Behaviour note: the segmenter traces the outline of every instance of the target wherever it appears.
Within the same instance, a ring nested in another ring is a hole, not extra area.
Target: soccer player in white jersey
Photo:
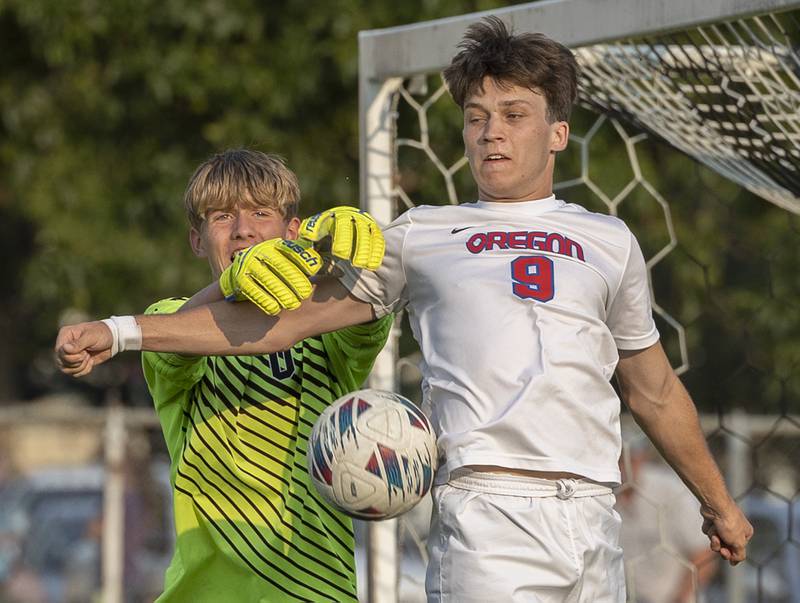
[[[319,281],[312,296],[295,310],[272,317],[252,311],[251,305],[220,302],[216,284],[207,289],[209,305],[171,316],[136,316],[143,349],[201,354],[243,354],[273,352],[305,337],[406,309],[423,355],[424,394],[431,407],[442,460],[435,487],[427,589],[429,601],[478,602],[496,601],[621,602],[625,599],[619,523],[610,486],[619,482],[620,403],[609,381],[615,373],[633,416],[699,500],[710,547],[733,565],[743,560],[753,529],[733,500],[706,445],[693,403],[668,363],[653,322],[644,261],[636,240],[622,221],[556,199],[551,192],[555,157],[568,143],[567,121],[577,88],[577,66],[570,50],[540,34],[511,35],[499,19],[489,18],[470,27],[444,78],[454,99],[464,111],[464,145],[480,196],[477,202],[459,206],[419,207],[406,212],[385,229],[386,258],[376,274],[347,272],[342,278]],[[55,349],[66,373],[83,373],[107,358],[114,339],[102,323],[86,323],[62,329]],[[242,274],[238,287],[255,290],[281,270],[275,267],[265,274]],[[325,235],[324,220],[310,219],[300,233],[312,241]]]

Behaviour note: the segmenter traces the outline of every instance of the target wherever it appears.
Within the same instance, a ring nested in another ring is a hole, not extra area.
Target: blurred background
[[[100,601],[102,583],[120,589],[101,600],[151,601],[159,592],[172,545],[168,457],[135,354],[125,354],[79,381],[61,376],[52,362],[52,347],[59,325],[92,318],[139,313],[156,298],[191,294],[209,283],[208,265],[191,254],[181,199],[186,182],[199,162],[226,148],[244,146],[283,155],[301,180],[303,216],[336,204],[358,204],[357,32],[517,4],[513,2],[442,0],[374,1],[120,0],[0,0],[0,252],[5,270],[0,289],[0,593],[0,602]],[[761,520],[749,566],[747,601],[797,601],[800,530],[797,469],[800,465],[800,218],[760,199],[655,140],[636,160],[646,178],[668,201],[678,244],[652,274],[657,300],[685,328],[690,366],[682,376],[703,414],[709,442],[728,475],[745,459],[746,472],[735,493]],[[618,162],[627,142],[608,123],[592,136],[588,180],[614,195],[631,179],[632,167]],[[620,209],[620,217],[632,222],[648,258],[668,239],[663,212],[646,187],[638,187]],[[427,159],[401,147],[399,184],[411,202],[447,202],[441,181]],[[446,96],[426,111],[436,153],[450,164],[462,155],[459,113]],[[606,211],[584,174],[581,184],[559,194],[595,210]],[[559,180],[570,180],[583,171],[581,147],[575,142],[559,164]],[[674,326],[661,323],[666,348],[677,366],[682,360]],[[398,119],[398,136],[417,137],[417,124],[406,112]],[[573,130],[585,134],[596,123],[594,114],[578,111]],[[475,197],[466,169],[455,176],[463,201]],[[419,399],[414,374],[405,379],[406,395]],[[404,329],[401,354],[413,358],[414,346]]]

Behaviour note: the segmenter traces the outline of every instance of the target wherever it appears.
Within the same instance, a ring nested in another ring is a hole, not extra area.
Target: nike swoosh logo
[[[468,227],[454,228],[451,230],[451,234],[455,234],[465,230],[467,229],[474,228],[474,226],[466,226]]]

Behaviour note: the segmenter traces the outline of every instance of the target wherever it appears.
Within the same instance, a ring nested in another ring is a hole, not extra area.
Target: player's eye
[[[221,212],[217,211],[211,213],[208,219],[211,222],[217,223],[222,222],[229,220],[233,218],[232,214],[228,212]]]

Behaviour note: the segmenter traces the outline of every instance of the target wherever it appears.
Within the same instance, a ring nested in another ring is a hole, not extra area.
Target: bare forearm
[[[754,530],[728,492],[721,474],[707,447],[693,402],[672,369],[659,342],[646,349],[622,353],[617,369],[622,394],[637,421],[664,457],[672,466],[701,503],[701,513],[704,518],[702,531],[709,537],[711,549],[734,565],[746,559],[746,546]]]
[[[166,315],[143,315],[135,317],[142,331],[142,351],[170,352],[188,355],[235,355],[271,353],[289,346],[294,342],[283,341],[273,334],[278,318],[266,315],[248,302],[234,303],[220,301],[187,309],[178,313]]]
[[[121,349],[176,353],[184,355],[243,355],[264,354],[286,349],[299,341],[308,337],[371,321],[375,318],[371,305],[354,297],[336,279],[327,279],[316,286],[313,295],[296,310],[284,311],[278,316],[268,316],[250,302],[231,303],[226,301],[215,302],[172,314],[137,315],[134,321],[126,321],[120,326],[114,323],[115,329],[126,329],[126,334],[115,333],[105,322],[97,321],[64,326],[60,329],[55,346],[57,363],[64,373],[78,377],[89,374],[96,366],[110,359]],[[120,341],[130,343],[132,347],[118,348]]]
[[[733,504],[718,467],[708,449],[699,421],[695,406],[688,393],[672,369],[661,347],[658,343],[650,349],[635,354],[623,355],[618,366],[618,375],[623,397],[636,420],[665,459],[674,469],[704,507],[720,513]]]
[[[674,469],[704,507],[719,511],[733,503],[728,492],[719,468],[711,455],[701,428],[695,405],[677,377],[673,376],[667,384],[661,400],[651,400],[641,391],[628,397],[628,403],[634,417],[664,458]]]
[[[234,355],[265,354],[289,348],[295,343],[307,337],[374,320],[371,306],[352,297],[338,281],[331,279],[317,285],[312,296],[297,309],[283,312],[277,316],[266,315],[256,306],[248,302],[233,303],[225,301],[218,301],[169,315],[149,315],[136,317],[142,332],[142,349],[148,351],[171,352],[188,355]]]

